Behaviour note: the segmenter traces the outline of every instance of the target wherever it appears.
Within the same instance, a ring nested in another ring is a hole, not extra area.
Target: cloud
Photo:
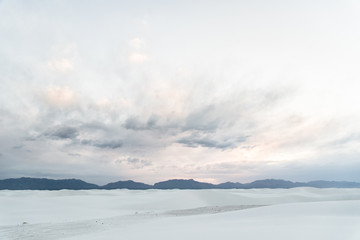
[[[83,155],[76,153],[68,153],[69,156],[74,157],[80,157]]]
[[[92,140],[84,139],[79,142],[83,145],[93,146],[98,148],[113,149],[121,148],[123,145],[123,141],[121,140]]]
[[[185,124],[184,129],[187,130],[194,129],[192,130],[213,131],[217,129],[219,125],[221,120],[220,119],[221,115],[218,114],[218,113],[220,109],[215,109],[217,108],[213,105],[209,105],[199,110],[191,112],[187,117],[185,121]]]
[[[145,42],[143,39],[139,38],[134,38],[130,40],[129,43],[130,46],[135,49],[141,49],[143,46],[144,48]]]
[[[126,129],[137,130],[148,130],[155,129],[159,120],[159,117],[156,115],[152,115],[146,120],[148,121],[142,122],[138,119],[140,118],[134,117],[129,117],[125,122],[124,126]]]
[[[134,117],[131,117],[129,118],[125,121],[124,127],[127,129],[138,130],[142,130],[146,127],[141,123],[140,123],[138,119]]]
[[[59,126],[49,130],[44,133],[45,136],[48,136],[54,139],[75,139],[79,134],[78,130],[76,128],[67,126]]]
[[[25,146],[23,145],[17,145],[12,147],[14,149],[21,149]]]
[[[139,64],[144,62],[148,60],[148,56],[146,54],[138,53],[132,53],[129,57],[128,59],[130,63],[135,63]]]
[[[208,136],[200,137],[195,134],[191,136],[182,138],[176,142],[184,145],[188,147],[195,148],[200,147],[209,148],[226,149],[230,149],[235,148],[237,147],[239,143],[243,142],[247,139],[245,137],[241,137],[234,139],[220,140],[216,140],[212,139]]]
[[[92,173],[115,177],[124,176],[138,180],[152,181],[157,178],[180,176],[226,179],[231,175],[238,179],[251,164],[264,170],[255,172],[249,170],[246,174],[261,176],[271,168],[268,160],[284,162],[300,159],[304,162],[326,152],[346,152],[359,156],[359,112],[355,103],[359,101],[358,48],[359,37],[353,30],[359,15],[335,19],[341,22],[334,27],[334,19],[324,19],[324,31],[302,31],[316,26],[312,23],[319,17],[314,14],[304,21],[303,12],[295,11],[293,19],[295,28],[290,29],[276,19],[267,19],[266,26],[257,24],[251,18],[264,19],[264,12],[256,5],[247,5],[253,14],[232,14],[234,9],[244,9],[241,3],[231,4],[225,9],[218,3],[209,3],[209,9],[221,17],[193,24],[192,17],[185,17],[184,6],[195,8],[193,12],[203,17],[207,14],[202,5],[191,6],[180,1],[161,7],[153,3],[145,3],[146,14],[135,3],[123,4],[120,0],[101,4],[93,0],[87,8],[80,1],[66,1],[62,4],[24,5],[24,1],[1,1],[0,20],[7,24],[0,28],[0,79],[2,91],[0,95],[0,151],[3,155],[0,170],[10,176],[30,173],[55,174],[61,178],[70,172],[81,175]],[[298,172],[290,167],[280,171],[290,176]],[[198,165],[213,164],[213,168],[195,170]],[[120,154],[126,156],[119,166],[114,165]],[[345,16],[352,11],[343,5],[340,12]],[[151,169],[139,170],[147,161],[151,163]],[[271,29],[276,29],[270,42],[266,37]],[[250,27],[237,31],[244,22],[250,23]],[[327,125],[328,119],[335,119],[336,125]],[[218,169],[224,170],[222,175],[214,175]],[[228,25],[229,16],[235,24]],[[326,44],[322,44],[324,38],[331,40]],[[93,27],[91,31],[86,30],[89,24]],[[327,7],[320,10],[331,13]],[[340,26],[352,26],[344,30]],[[320,46],[315,52],[312,46]]]
[[[131,165],[135,168],[141,168],[149,166],[153,165],[152,164],[151,162],[143,159],[135,158],[128,158],[127,161],[128,164]]]
[[[48,61],[46,65],[47,65],[48,68],[54,71],[63,72],[68,72],[73,70],[74,68],[74,64],[72,60],[66,58],[62,58],[60,59],[52,60]]]
[[[119,159],[115,162],[122,164],[120,163],[124,163],[128,165],[132,168],[135,169],[141,169],[145,167],[151,166],[152,164],[152,162],[147,160],[133,157],[126,157]]]
[[[66,86],[62,87],[52,87],[47,89],[43,95],[43,98],[47,104],[48,103],[51,106],[61,108],[73,106],[77,103],[78,99],[78,97],[75,91]]]
[[[102,142],[95,142],[93,145],[99,148],[107,148],[114,149],[121,148],[123,146],[123,142],[121,141],[106,141]]]

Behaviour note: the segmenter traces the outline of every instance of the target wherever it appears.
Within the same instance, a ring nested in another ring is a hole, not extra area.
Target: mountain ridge
[[[86,182],[79,179],[59,179],[37,178],[23,177],[21,178],[11,178],[0,180],[0,190],[60,190],[64,189],[73,190],[80,190],[101,189],[105,190],[116,189],[143,190],[154,189],[251,189],[268,188],[272,189],[281,188],[310,187],[319,188],[360,188],[360,183],[356,182],[342,181],[331,181],[319,180],[307,182],[296,182],[280,179],[268,179],[258,180],[248,183],[230,182],[226,182],[218,184],[214,184],[203,182],[199,182],[192,179],[172,179],[156,183],[152,185],[147,184],[130,180],[124,181],[119,181],[106,184],[102,186]]]

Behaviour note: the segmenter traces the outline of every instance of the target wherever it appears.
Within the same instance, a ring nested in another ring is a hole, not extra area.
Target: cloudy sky
[[[221,1],[137,1],[60,0],[56,1],[0,0],[0,178],[28,176],[32,177],[77,178],[100,184],[112,181],[131,179],[149,183],[175,178],[189,178],[216,183],[227,181],[247,182],[265,178],[281,178],[297,181],[306,181],[318,179],[360,181],[360,5],[358,1],[291,1],[287,0]]]

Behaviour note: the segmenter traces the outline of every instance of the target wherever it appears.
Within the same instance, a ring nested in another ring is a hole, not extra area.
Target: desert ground
[[[85,190],[77,191],[70,190],[52,191],[12,191],[6,190],[0,191],[0,240],[38,240],[61,239],[71,240],[124,239],[128,240],[135,239],[208,239],[235,239],[258,240],[263,239],[286,240],[290,239],[339,240],[360,240],[360,189],[334,189],[294,188],[293,189],[203,190]]]

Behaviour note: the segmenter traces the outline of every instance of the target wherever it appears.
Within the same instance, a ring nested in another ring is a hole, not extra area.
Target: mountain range
[[[219,184],[215,184],[200,182],[190,179],[173,179],[153,184],[155,185],[150,185],[139,182],[135,182],[131,180],[114,182],[101,186],[93,184],[77,179],[64,179],[58,180],[43,178],[33,178],[23,177],[21,178],[13,178],[0,180],[0,190],[59,190],[64,189],[75,190],[98,189],[127,189],[136,190],[159,189],[241,189],[264,188],[287,188],[304,187],[327,188],[360,188],[360,183],[343,181],[314,181],[303,183],[305,182],[293,182],[280,179],[269,179],[259,180],[249,183],[227,182]]]

